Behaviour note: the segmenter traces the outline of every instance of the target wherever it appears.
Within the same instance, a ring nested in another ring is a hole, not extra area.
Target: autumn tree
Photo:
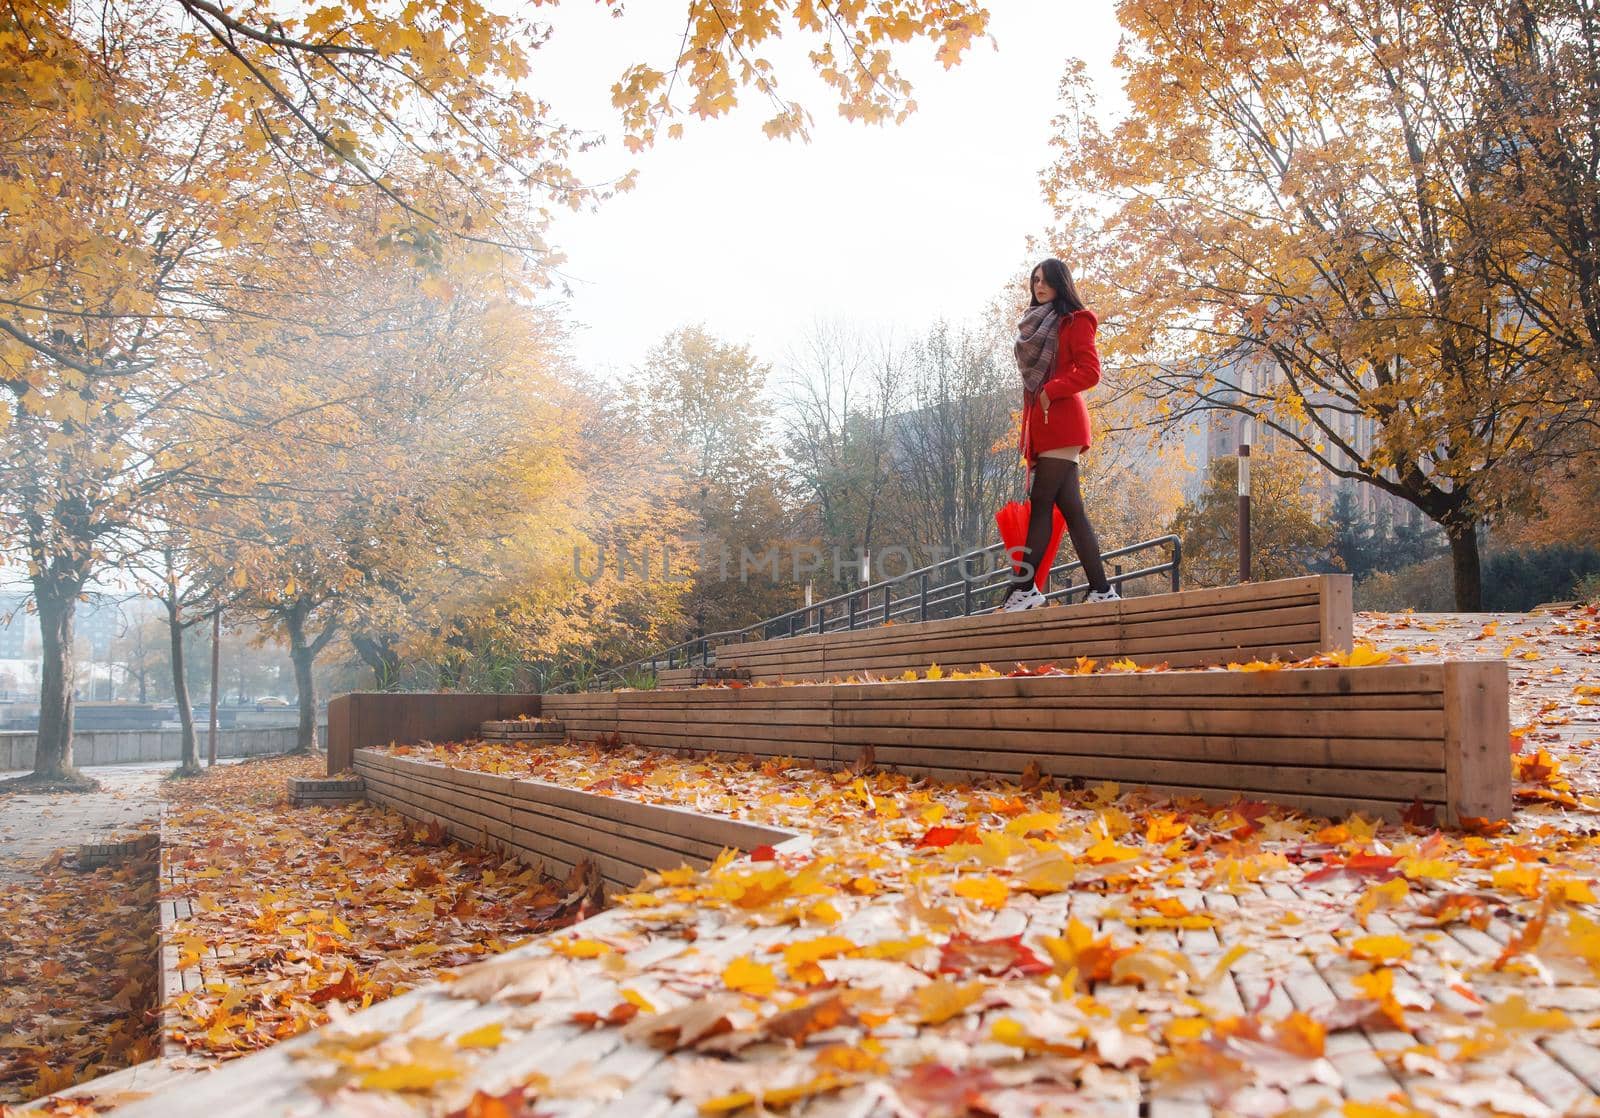
[[[1289,449],[1257,456],[1251,472],[1252,494],[1251,538],[1253,578],[1264,581],[1308,574],[1326,556],[1333,541],[1333,530],[1324,519],[1312,493],[1313,467],[1305,457]],[[1219,586],[1233,583],[1238,577],[1238,458],[1221,456],[1208,467],[1203,488],[1196,498],[1179,508],[1171,530],[1182,539],[1184,582],[1191,586]]]
[[[1020,391],[1008,339],[996,328],[966,328],[940,320],[902,351],[906,390],[890,423],[889,507],[884,518],[896,543],[911,550],[919,563],[987,544],[994,537],[993,511],[1017,495],[1023,480],[1012,425]]]
[[[1457,102],[1469,105],[1484,159],[1492,167],[1498,188],[1485,205],[1464,212],[1483,242],[1476,264],[1484,280],[1516,310],[1527,355],[1564,375],[1570,392],[1578,398],[1600,399],[1600,92],[1600,11],[1591,0],[1491,0],[1469,5],[1435,4],[1429,10],[1448,57],[1459,65],[1451,74]]]
[[[420,0],[399,10],[333,3],[291,11],[263,0],[225,7],[202,0],[124,0],[94,7],[57,0],[23,0],[0,11],[0,223],[0,384],[6,433],[3,504],[7,547],[27,565],[45,636],[37,778],[71,781],[73,605],[95,573],[111,562],[119,535],[142,522],[161,489],[199,469],[196,447],[153,446],[150,429],[177,430],[154,413],[188,404],[193,383],[250,369],[276,340],[253,287],[240,281],[259,246],[297,235],[298,208],[384,202],[373,236],[428,268],[452,240],[516,251],[535,270],[554,262],[540,230],[554,208],[584,206],[607,194],[578,182],[568,163],[583,139],[556,122],[530,86],[534,53],[546,46],[549,28],[534,19],[498,14],[475,2]],[[788,29],[814,39],[816,64],[847,116],[876,121],[911,111],[907,88],[893,70],[891,45],[928,37],[949,66],[984,29],[988,13],[976,4],[875,2],[832,11],[765,1],[697,3],[679,54],[667,69],[633,68],[619,81],[614,96],[633,144],[647,143],[683,115],[714,116],[729,109],[747,87],[777,99],[776,74],[756,49]],[[804,107],[778,99],[771,134],[804,134]],[[317,240],[324,254],[346,248]]]
[[[1593,394],[1577,393],[1545,353],[1553,343],[1548,331],[1516,305],[1505,274],[1537,271],[1547,250],[1529,238],[1523,188],[1504,154],[1505,130],[1481,83],[1459,83],[1454,76],[1483,62],[1453,30],[1446,6],[1387,0],[1290,6],[1246,0],[1206,0],[1179,7],[1124,2],[1117,8],[1128,34],[1117,60],[1128,74],[1129,114],[1112,128],[1097,125],[1083,69],[1068,73],[1058,141],[1063,153],[1045,181],[1061,222],[1058,248],[1102,272],[1115,355],[1143,370],[1146,394],[1172,424],[1217,408],[1253,418],[1336,476],[1379,488],[1409,502],[1442,527],[1451,543],[1458,607],[1476,609],[1480,601],[1479,526],[1530,503],[1535,471],[1593,411]],[[1563,306],[1579,302],[1569,284]]]
[[[548,316],[518,301],[527,278],[507,252],[461,242],[445,245],[435,266],[418,270],[407,256],[381,248],[362,250],[361,227],[377,215],[373,206],[327,213],[327,239],[342,246],[340,254],[318,254],[319,240],[262,247],[264,276],[293,276],[295,282],[253,292],[252,301],[279,325],[268,361],[293,384],[292,406],[257,421],[251,391],[285,392],[279,383],[253,381],[218,406],[221,423],[257,433],[218,458],[182,518],[232,592],[233,605],[261,619],[288,644],[301,698],[301,748],[311,748],[315,709],[314,664],[338,635],[353,634],[378,671],[396,663],[406,641],[429,634],[536,556],[555,561],[550,527],[571,519],[572,489],[562,396],[549,371],[558,337]]]
[[[840,320],[813,322],[785,363],[785,375],[779,389],[779,408],[785,427],[782,443],[791,476],[806,509],[805,521],[825,558],[818,582],[833,582],[838,557],[838,587],[854,585],[857,558],[879,544],[885,508],[885,487],[891,472],[893,452],[893,417],[906,407],[906,376],[902,356],[884,339],[871,339]]]
[[[221,595],[204,560],[170,524],[149,525],[142,534],[142,547],[134,551],[122,568],[124,573],[132,576],[163,609],[165,623],[166,655],[180,726],[180,776],[197,775],[201,770],[190,692],[185,642],[187,634],[196,626],[211,619],[213,611],[221,606]]]
[[[695,578],[682,605],[697,632],[720,631],[780,612],[794,602],[787,486],[771,433],[772,409],[764,394],[770,369],[744,345],[721,341],[700,324],[676,329],[656,345],[627,380],[623,410],[624,422],[639,426],[659,455],[659,463],[640,462],[637,472],[641,485],[669,483],[663,499],[680,501],[698,539],[688,541]],[[776,579],[769,565],[752,572],[769,553],[780,556]]]

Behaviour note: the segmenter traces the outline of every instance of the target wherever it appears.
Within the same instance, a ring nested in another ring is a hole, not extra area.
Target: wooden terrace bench
[[[869,746],[878,764],[946,779],[1021,776],[1031,764],[1055,778],[1118,782],[1220,801],[1240,794],[1335,816],[1358,810],[1394,819],[1418,800],[1451,824],[1468,817],[1505,818],[1511,813],[1507,665],[1495,662],[1239,671],[1180,671],[859,684],[807,684],[545,696],[545,710],[564,721],[575,741],[613,735],[644,746],[807,759],[821,765],[852,765]]]
[[[1231,587],[1146,596],[1101,604],[1055,605],[1018,614],[995,613],[723,645],[715,653],[717,669],[747,669],[752,680],[813,680],[863,675],[892,676],[935,663],[947,669],[971,669],[985,663],[1005,673],[1020,664],[1073,661],[1077,657],[1188,667],[1256,659],[1292,660],[1352,647],[1351,579],[1342,575],[1321,575]],[[682,669],[661,679],[663,686],[692,684]]]

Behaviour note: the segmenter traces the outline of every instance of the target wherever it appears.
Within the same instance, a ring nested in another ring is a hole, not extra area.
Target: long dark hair
[[[1079,293],[1068,268],[1061,260],[1052,257],[1040,262],[1030,273],[1028,283],[1030,306],[1038,306],[1039,302],[1033,293],[1033,277],[1042,273],[1042,277],[1057,294],[1053,306],[1057,314],[1065,318],[1087,308]]]

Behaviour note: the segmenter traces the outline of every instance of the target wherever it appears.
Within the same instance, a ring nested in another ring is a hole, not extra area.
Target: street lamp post
[[[1241,422],[1241,432],[1237,450],[1238,460],[1238,510],[1239,582],[1244,583],[1252,580],[1251,564],[1251,428],[1254,420],[1246,415]]]

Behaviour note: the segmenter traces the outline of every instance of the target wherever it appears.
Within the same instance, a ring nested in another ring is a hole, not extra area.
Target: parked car
[[[267,696],[256,701],[256,711],[262,711],[273,709],[287,708],[295,704],[284,698],[275,696]]]

